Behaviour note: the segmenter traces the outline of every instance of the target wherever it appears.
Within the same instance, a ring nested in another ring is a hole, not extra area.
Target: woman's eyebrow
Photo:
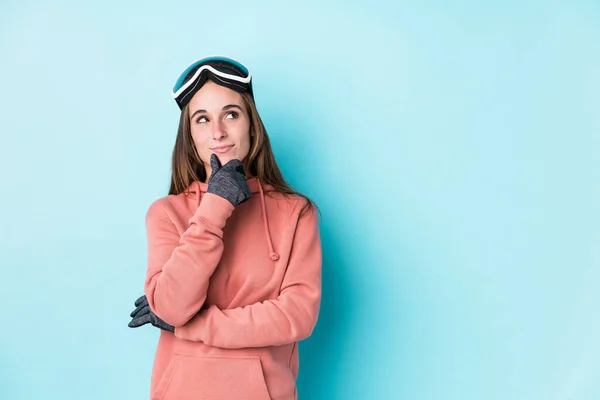
[[[235,104],[231,104],[224,106],[223,109],[224,110],[232,108],[236,108],[240,110],[240,111],[244,111],[243,110],[239,105]]]
[[[243,110],[240,105],[234,104],[229,104],[225,106],[224,106],[222,110],[228,110],[226,109],[236,108],[240,110],[240,111],[244,111]],[[197,109],[190,117],[190,119],[193,119],[196,114],[203,113],[207,113],[207,111],[203,109]]]
[[[202,109],[198,109],[200,110],[196,110],[190,117],[190,119],[193,119],[196,114],[201,113],[206,113],[206,110]]]

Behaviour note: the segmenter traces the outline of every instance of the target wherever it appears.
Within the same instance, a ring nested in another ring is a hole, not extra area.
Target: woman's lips
[[[211,149],[212,152],[219,154],[224,154],[231,150],[232,147],[233,149],[233,145],[229,145],[231,146],[222,146],[214,148]]]

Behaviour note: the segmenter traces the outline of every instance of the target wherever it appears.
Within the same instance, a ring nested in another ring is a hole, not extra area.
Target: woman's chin
[[[229,154],[217,154],[218,157],[221,163],[221,165],[225,165],[226,164],[233,159],[235,159],[235,155]]]
[[[214,152],[213,154],[217,155],[218,158],[222,166],[226,164],[230,161],[235,159],[239,160],[243,162],[245,157],[240,157],[240,154],[236,151],[232,151],[221,154]]]
[[[236,152],[232,152],[234,153],[218,154],[217,155],[221,163],[223,165],[232,160],[236,159],[243,162],[243,157],[239,157],[241,156]]]

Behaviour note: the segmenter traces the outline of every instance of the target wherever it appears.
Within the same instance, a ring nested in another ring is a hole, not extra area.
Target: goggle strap
[[[218,76],[214,75],[214,79],[215,78],[219,80],[224,84],[223,86],[237,87],[241,91],[245,91],[247,87],[247,86],[241,84],[234,81],[228,81],[223,79]],[[196,86],[202,81],[199,79],[197,79],[193,87],[192,87],[178,99],[179,104],[180,103],[184,102],[185,99],[192,94],[195,93],[195,90]]]
[[[216,69],[209,65],[203,65],[195,72],[193,76],[184,83],[177,91],[173,92],[173,98],[176,98],[182,93],[190,86],[195,83],[198,79],[201,73],[205,70],[209,71],[217,77],[220,77],[225,79],[239,82],[243,84],[248,84],[251,80],[251,75],[249,72],[247,77],[243,78],[232,74],[228,74],[220,71]]]

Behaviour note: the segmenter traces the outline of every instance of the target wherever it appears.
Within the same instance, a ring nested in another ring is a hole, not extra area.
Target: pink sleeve
[[[181,236],[160,202],[153,203],[149,209],[146,218],[148,249],[148,265],[144,288],[150,308],[157,316],[173,326],[182,326],[199,311],[206,298],[209,280],[220,260],[223,251],[222,232],[226,221],[235,208],[226,200],[207,192],[203,198],[196,212],[189,220],[190,226]]]
[[[175,329],[175,334],[178,338],[195,341],[201,341],[211,346],[230,349],[252,347],[276,346],[303,340],[311,334],[316,324],[320,307],[321,291],[321,272],[322,264],[321,245],[316,211],[314,206],[302,216],[298,223],[287,269],[279,296],[275,299],[233,309],[221,310],[214,305],[200,312],[186,324]]]

